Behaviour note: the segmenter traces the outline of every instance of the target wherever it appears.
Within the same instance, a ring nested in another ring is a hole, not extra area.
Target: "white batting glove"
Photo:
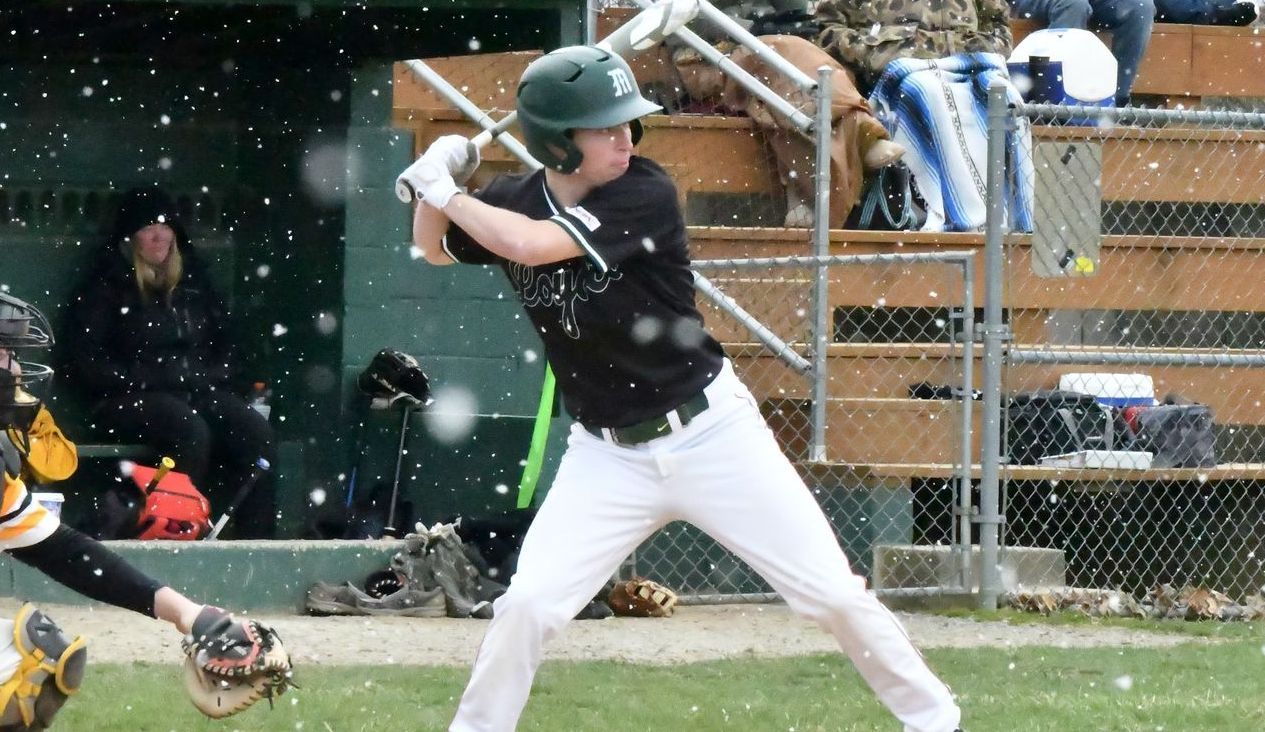
[[[479,150],[466,138],[456,134],[441,136],[434,141],[421,156],[420,160],[426,160],[442,165],[459,185],[463,185],[471,176],[480,163]]]
[[[418,189],[419,199],[424,203],[438,209],[443,209],[453,197],[462,190],[456,183],[450,174],[445,173],[427,183],[423,187]]]
[[[420,158],[398,175],[395,186],[395,191],[398,199],[402,202],[408,203],[414,200],[420,200],[422,191],[441,177],[448,175],[446,169],[432,162]]]

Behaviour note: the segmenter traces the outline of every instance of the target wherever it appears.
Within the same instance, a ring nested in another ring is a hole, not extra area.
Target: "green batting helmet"
[[[569,174],[579,167],[583,155],[572,141],[568,132],[575,129],[598,129],[630,122],[633,144],[637,143],[643,133],[639,118],[662,108],[642,97],[628,64],[617,55],[593,46],[572,46],[558,49],[532,62],[522,75],[517,91],[518,122],[524,134],[528,151],[544,165]]]

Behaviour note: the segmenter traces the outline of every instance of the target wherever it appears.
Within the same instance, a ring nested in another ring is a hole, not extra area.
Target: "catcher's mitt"
[[[635,578],[631,580],[616,583],[608,596],[608,602],[615,615],[631,617],[668,617],[672,615],[678,600],[677,595],[670,589],[656,582],[643,578]]]
[[[253,620],[239,620],[219,608],[206,606],[194,621],[191,633],[184,640],[182,646],[187,656],[183,673],[186,689],[195,707],[207,716],[216,719],[229,716],[249,707],[261,698],[274,699],[292,685],[292,666],[289,655],[274,629]]]

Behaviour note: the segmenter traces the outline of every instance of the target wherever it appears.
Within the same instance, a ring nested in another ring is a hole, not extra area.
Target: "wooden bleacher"
[[[1265,166],[1265,132],[1197,130],[1187,128],[1071,127],[1035,126],[1034,141],[1083,141],[1103,144],[1102,196],[1105,201],[1126,202],[1261,203],[1265,181],[1256,176]],[[759,132],[748,118],[693,115],[652,115],[643,121],[646,131],[639,152],[660,162],[674,176],[682,204],[688,210],[697,205],[693,199],[711,194],[777,198],[780,188],[768,153]],[[418,104],[443,104],[417,92],[424,84],[397,67],[395,126],[414,129],[420,141],[451,133],[471,135],[479,130],[455,110]],[[488,149],[486,174],[517,168],[517,161],[497,145]],[[460,58],[429,61],[441,74],[456,66]],[[1208,164],[1210,160],[1236,161],[1232,168]],[[696,219],[689,223],[714,223]]]
[[[1027,265],[1028,238],[1019,236],[1007,282],[1014,347],[1046,343],[1052,313],[1083,307],[1129,311],[1221,311],[1265,313],[1265,238],[1132,235],[1104,237],[1097,277],[1041,279]],[[952,383],[961,371],[960,347],[944,343],[874,343],[833,343],[828,354],[831,379],[827,456],[834,462],[808,466],[809,470],[843,470],[866,486],[954,476],[960,416],[955,402],[908,399],[908,386],[914,382]],[[1117,127],[1035,127],[1036,141],[1089,141],[1103,144],[1103,201],[1211,204],[1260,204],[1265,198],[1265,132]],[[640,152],[662,163],[676,181],[687,217],[707,195],[776,198],[776,175],[757,131],[747,118],[697,115],[648,116]],[[1252,29],[1157,25],[1135,92],[1166,97],[1168,104],[1194,105],[1203,97],[1265,97],[1265,78],[1245,73],[1259,62],[1262,40]],[[749,384],[762,400],[771,424],[791,454],[806,456],[808,381],[778,363],[737,325],[715,316],[708,321],[742,371],[760,375]],[[1173,392],[1211,406],[1220,426],[1250,429],[1265,428],[1265,368],[1148,367],[1158,394]],[[943,308],[962,299],[933,264],[892,267],[877,277],[872,269],[840,268],[831,272],[831,307]],[[496,119],[512,110],[515,81],[534,53],[485,55],[477,65],[464,58],[432,59],[427,62]],[[1030,466],[1006,466],[1003,477],[1019,480],[1059,480],[1094,486],[1123,482],[1265,480],[1265,463],[1233,463],[1206,470],[1077,470]],[[762,257],[810,253],[805,231],[774,228],[694,225],[690,230],[695,259]],[[474,134],[475,127],[397,64],[393,123],[414,131],[417,150],[442,133]],[[983,235],[832,230],[831,252],[843,254],[961,250],[983,252]],[[808,282],[708,273],[724,290],[741,294],[742,305],[769,324],[787,323],[788,312],[803,307]],[[1113,368],[1020,365],[1004,369],[1004,391],[1054,387],[1061,372]],[[666,78],[664,53],[651,53],[633,62],[639,80]],[[480,177],[515,168],[518,164],[498,146],[490,146]],[[975,387],[980,387],[982,349],[975,348]],[[1032,29],[1016,21],[1016,42]],[[979,435],[980,408],[974,409],[974,432]],[[1123,278],[1150,283],[1145,287],[1129,286]],[[1215,287],[1190,287],[1188,283],[1216,283]],[[974,303],[983,305],[982,282]]]

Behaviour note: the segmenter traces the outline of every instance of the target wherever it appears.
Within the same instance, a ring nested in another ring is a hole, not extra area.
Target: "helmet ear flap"
[[[637,145],[641,140],[643,133],[643,127],[640,119],[634,119],[629,122],[631,134],[631,141],[633,145]]]

